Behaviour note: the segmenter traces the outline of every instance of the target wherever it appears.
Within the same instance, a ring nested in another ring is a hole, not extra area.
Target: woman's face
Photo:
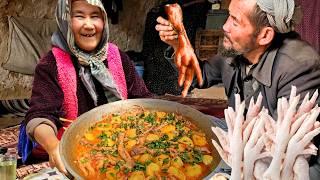
[[[84,0],[74,0],[76,1],[72,1],[71,20],[72,31],[74,35],[76,45],[82,50],[88,52],[92,52],[98,45],[102,37],[103,30],[104,26],[104,22],[102,12],[99,7],[89,4]]]

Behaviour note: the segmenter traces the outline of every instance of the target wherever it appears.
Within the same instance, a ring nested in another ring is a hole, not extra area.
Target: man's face
[[[249,53],[254,50],[257,46],[255,32],[255,28],[250,22],[249,18],[249,14],[251,13],[256,1],[251,0],[232,0],[229,6],[229,16],[226,22],[223,27],[224,35],[223,44],[225,49],[231,52],[235,51],[239,54],[244,54]]]
[[[96,6],[91,5],[86,2],[87,1],[81,0],[75,0],[77,1],[72,1],[71,21],[72,31],[74,35],[76,45],[81,49],[84,51],[89,52],[93,51],[98,45],[102,37],[102,35],[104,27],[104,22],[102,13],[100,9]]]

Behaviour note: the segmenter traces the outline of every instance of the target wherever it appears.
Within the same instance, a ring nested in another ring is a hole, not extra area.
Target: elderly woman
[[[47,159],[49,154],[50,165],[57,167],[61,172],[66,172],[61,160],[58,152],[59,142],[65,128],[80,115],[97,106],[118,100],[130,98],[148,97],[153,96],[146,87],[143,81],[135,71],[133,64],[127,55],[119,50],[117,46],[108,42],[109,32],[107,19],[107,15],[101,1],[97,0],[59,0],[56,9],[56,18],[59,29],[52,37],[52,42],[53,48],[38,64],[35,71],[31,102],[31,106],[22,125],[19,140],[19,154],[23,157],[23,162],[27,162],[32,159]]]

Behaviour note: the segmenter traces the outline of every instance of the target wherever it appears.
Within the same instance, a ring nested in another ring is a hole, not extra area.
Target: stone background
[[[144,30],[144,26],[146,15],[149,10],[160,2],[160,0],[123,0],[123,9],[120,13],[119,19],[119,23],[115,25],[110,25],[110,41],[116,44],[124,51],[130,50],[141,51],[142,47],[142,41]],[[54,11],[57,0],[0,0],[0,64],[2,64],[6,59],[8,36],[8,28],[7,15],[25,17],[50,19],[54,18]],[[4,99],[27,98],[31,96],[32,79],[33,80],[32,76],[19,74],[19,73],[10,72],[4,69],[0,65],[0,100]]]

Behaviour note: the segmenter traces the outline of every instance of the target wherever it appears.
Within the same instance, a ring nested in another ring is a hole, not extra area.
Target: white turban
[[[260,8],[263,11],[267,13],[267,17],[269,22],[271,26],[277,28],[275,29],[281,33],[286,33],[291,31],[294,30],[294,25],[298,23],[298,21],[300,21],[302,15],[300,7],[295,7],[295,3],[294,0],[257,0],[257,4]]]

